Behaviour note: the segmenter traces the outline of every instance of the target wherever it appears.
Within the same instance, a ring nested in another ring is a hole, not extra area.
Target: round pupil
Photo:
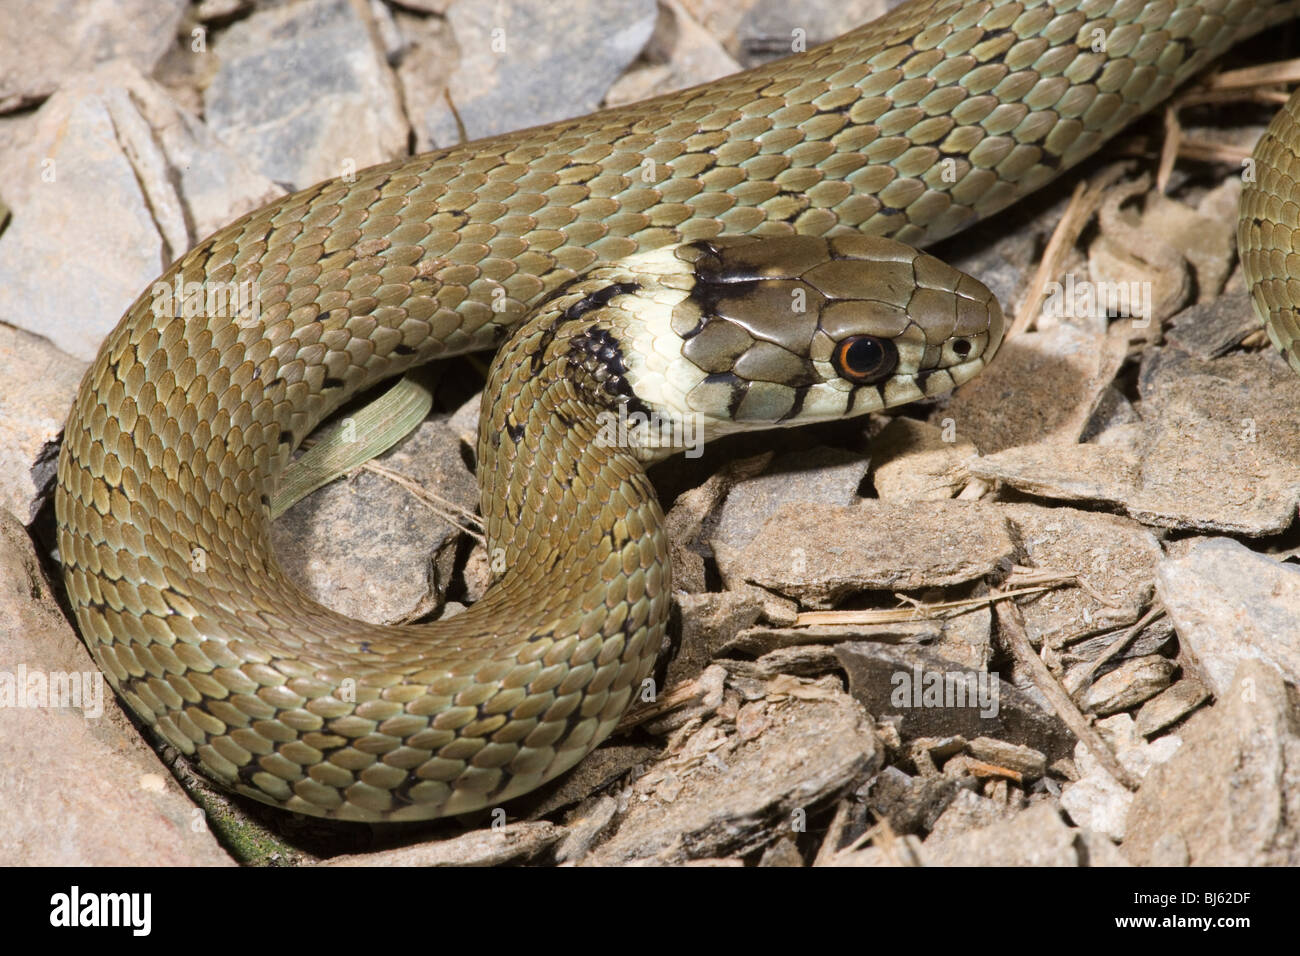
[[[881,363],[884,353],[882,346],[875,338],[864,337],[851,342],[844,353],[845,364],[848,369],[861,375],[870,373]]]

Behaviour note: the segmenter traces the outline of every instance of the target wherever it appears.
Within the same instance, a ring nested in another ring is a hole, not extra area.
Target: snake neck
[[[641,406],[626,381],[621,345],[598,319],[618,295],[636,291],[637,284],[615,270],[600,270],[549,301],[499,352],[485,386],[478,444],[481,503],[489,551],[501,589],[521,588],[536,597],[536,581],[546,579],[548,592],[567,590],[586,595],[577,602],[586,612],[605,601],[601,595],[611,580],[625,575],[630,590],[669,591],[669,574],[662,513],[636,451],[605,426]],[[666,605],[649,609],[656,618],[667,611]]]

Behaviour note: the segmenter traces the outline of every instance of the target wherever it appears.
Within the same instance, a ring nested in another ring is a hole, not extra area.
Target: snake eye
[[[956,339],[952,345],[953,352],[958,356],[963,358],[969,355],[972,347],[970,342],[965,339]]]
[[[874,384],[888,377],[897,366],[898,356],[896,347],[891,340],[869,335],[857,335],[845,339],[837,344],[832,354],[832,366],[843,379],[859,384]]]

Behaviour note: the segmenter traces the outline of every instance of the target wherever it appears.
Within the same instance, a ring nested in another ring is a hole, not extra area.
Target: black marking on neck
[[[618,403],[626,405],[629,411],[642,413],[648,416],[652,413],[647,405],[637,397],[627,378],[628,367],[625,361],[620,342],[607,330],[600,327],[591,327],[570,339],[570,365],[585,370],[599,382],[605,392]]]
[[[612,283],[589,294],[566,309],[562,316],[565,321],[569,321],[579,318],[592,310],[606,306],[614,297],[625,294],[633,294],[641,289],[641,285],[633,281],[623,283]]]
[[[586,295],[565,309],[543,332],[539,339],[538,344],[531,358],[531,369],[534,375],[540,373],[544,360],[544,356],[559,330],[565,323],[579,319],[590,311],[607,306],[612,299],[620,295],[637,293],[642,288],[640,284],[633,282],[607,284]]]
[[[512,424],[508,419],[505,424],[505,430],[513,442],[517,445],[522,441],[525,433],[525,423],[520,423]]]

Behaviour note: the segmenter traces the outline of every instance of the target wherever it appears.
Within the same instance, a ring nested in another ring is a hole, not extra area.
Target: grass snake
[[[64,432],[55,503],[66,591],[92,656],[130,709],[212,778],[239,793],[304,814],[365,821],[423,819],[493,806],[556,777],[608,736],[651,672],[669,620],[670,574],[662,514],[643,469],[674,446],[640,422],[702,423],[706,436],[863,413],[951,389],[984,366],[1002,337],[999,305],[981,284],[910,248],[935,241],[1001,209],[1077,164],[1239,39],[1296,15],[1295,0],[1098,0],[1045,2],[915,0],[824,46],[684,92],[367,169],[284,197],[222,229],[174,262],[159,282],[182,289],[254,283],[257,315],[184,307],[161,309],[147,289],[108,337],[82,383]],[[375,627],[319,606],[283,575],[270,549],[269,495],[298,443],[330,412],[373,383],[435,358],[498,348],[484,393],[477,452],[488,547],[504,555],[504,572],[468,612],[436,624]],[[1294,97],[1256,149],[1257,173],[1244,192],[1238,242],[1257,310],[1293,364],[1300,288],[1300,107]],[[609,415],[634,423],[621,442],[600,440]]]

